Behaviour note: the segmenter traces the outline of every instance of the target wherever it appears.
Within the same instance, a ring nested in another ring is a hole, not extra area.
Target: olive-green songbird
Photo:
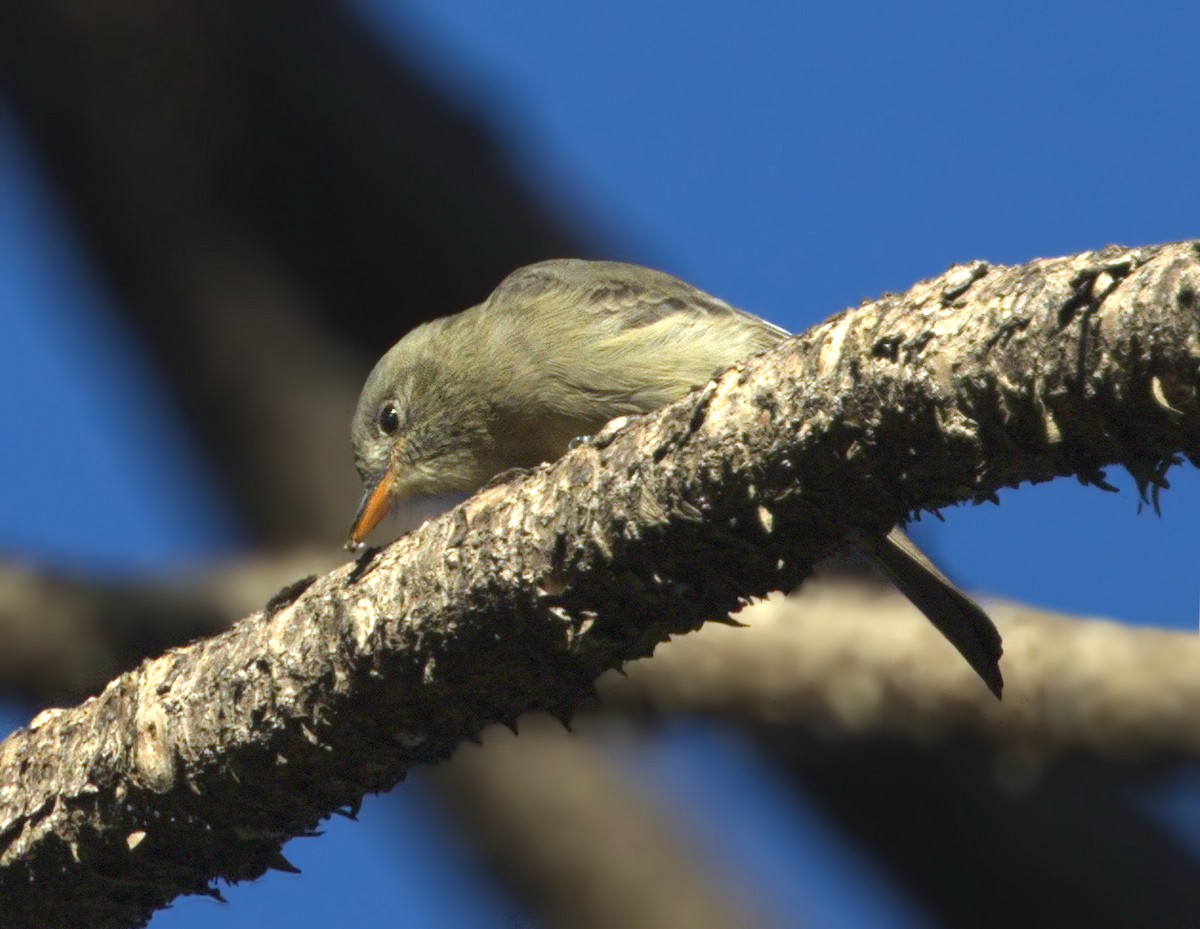
[[[347,544],[355,549],[400,500],[468,495],[505,470],[530,467],[564,455],[573,439],[594,433],[615,417],[657,410],[750,354],[777,344],[789,333],[667,274],[625,263],[565,259],[540,262],[512,272],[483,303],[455,315],[430,321],[409,332],[382,357],[366,380],[353,421],[352,436],[356,465],[367,487]],[[998,698],[1002,690],[1000,634],[983,610],[949,581],[899,529],[860,546],[866,556],[915,604],[957,649]]]

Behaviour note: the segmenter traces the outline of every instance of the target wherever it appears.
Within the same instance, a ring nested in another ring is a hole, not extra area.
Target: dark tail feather
[[[949,581],[901,530],[893,529],[886,537],[861,547],[878,569],[919,609],[960,653],[998,699],[1001,695],[1003,682],[998,663],[1002,653],[1002,641],[999,632],[983,610]]]

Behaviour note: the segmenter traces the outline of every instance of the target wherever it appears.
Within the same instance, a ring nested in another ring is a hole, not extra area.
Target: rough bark
[[[292,591],[227,632],[148,662],[78,708],[46,714],[0,746],[0,895],[4,926],[134,926],[178,893],[203,892],[212,878],[247,879],[280,864],[279,844],[368,792],[392,785],[413,764],[438,760],[485,725],[537,708],[565,717],[591,698],[596,676],[728,611],[744,598],[799,584],[819,556],[886,529],[912,508],[989,498],[1002,486],[1072,474],[1101,485],[1106,464],[1125,465],[1152,494],[1180,453],[1200,461],[1200,313],[1200,248],[1187,243],[1135,250],[1116,249],[1011,268],[972,265],[846,313],[746,363],[656,415],[601,434],[554,465],[488,490],[384,550]]]

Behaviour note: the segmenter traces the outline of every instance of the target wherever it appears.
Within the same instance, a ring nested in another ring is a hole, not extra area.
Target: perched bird
[[[594,433],[614,417],[657,410],[750,354],[777,344],[789,333],[665,273],[623,263],[567,259],[542,262],[516,270],[482,303],[458,314],[426,323],[409,332],[382,357],[366,380],[352,424],[355,463],[367,488],[346,545],[355,549],[399,500],[469,494],[505,470],[530,467],[563,455],[573,439]],[[958,650],[998,698],[1002,688],[1000,635],[983,610],[953,585],[899,529],[860,545],[865,555],[916,605]]]

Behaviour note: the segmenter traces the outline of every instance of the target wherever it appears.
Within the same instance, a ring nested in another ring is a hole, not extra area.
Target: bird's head
[[[415,329],[384,355],[370,374],[360,396],[352,424],[352,443],[356,466],[364,484],[364,493],[346,545],[353,550],[361,546],[365,538],[399,502],[416,498],[460,496],[475,490],[491,476],[483,460],[489,436],[484,413],[472,399],[480,394],[463,387],[462,376],[427,349],[430,324]]]

